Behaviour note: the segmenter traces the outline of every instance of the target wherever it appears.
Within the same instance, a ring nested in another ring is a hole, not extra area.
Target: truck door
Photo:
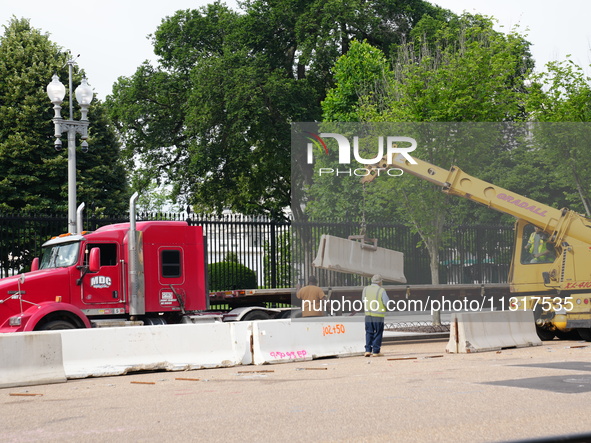
[[[125,299],[125,295],[122,288],[122,265],[119,259],[119,251],[117,243],[90,243],[86,245],[85,256],[85,265],[87,265],[90,251],[93,248],[100,248],[100,268],[99,272],[85,275],[81,284],[82,290],[82,299],[83,303],[88,305],[107,304],[115,304],[122,303]]]
[[[184,309],[186,301],[186,296],[184,288],[182,287],[185,281],[185,276],[183,272],[183,252],[181,247],[160,247],[158,251],[159,261],[159,284],[163,286],[160,288],[159,301],[161,309],[172,310]],[[180,297],[180,302],[177,297]]]

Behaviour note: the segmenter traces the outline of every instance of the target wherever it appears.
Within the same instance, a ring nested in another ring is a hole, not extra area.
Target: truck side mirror
[[[31,267],[31,272],[39,269],[39,262],[40,262],[38,257],[35,257],[32,262]]]
[[[89,272],[93,272],[94,273],[99,271],[100,269],[100,249],[97,247],[91,249],[89,259],[89,269],[88,267]]]

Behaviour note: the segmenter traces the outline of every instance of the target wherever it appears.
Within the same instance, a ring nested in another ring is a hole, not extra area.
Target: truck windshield
[[[78,241],[73,243],[66,243],[49,246],[44,249],[39,268],[42,269],[62,267],[68,267],[77,263],[78,257],[79,245]]]

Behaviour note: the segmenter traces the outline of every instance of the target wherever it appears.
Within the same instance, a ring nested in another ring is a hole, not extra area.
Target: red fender
[[[23,321],[26,321],[23,331],[33,331],[39,322],[46,316],[54,312],[63,311],[69,312],[80,319],[86,328],[91,328],[91,324],[87,316],[80,309],[73,305],[67,303],[57,302],[44,302],[31,307],[22,313]]]

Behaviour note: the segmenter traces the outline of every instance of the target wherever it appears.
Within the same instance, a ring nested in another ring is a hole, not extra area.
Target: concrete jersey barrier
[[[272,320],[253,323],[253,364],[260,364],[286,362],[297,360],[309,360],[322,357],[358,355],[364,352],[365,338],[365,326],[363,321],[347,321],[321,317],[313,320]]]
[[[453,313],[451,318],[450,337],[445,350],[449,353],[469,353],[499,350],[504,348],[534,346],[540,346],[542,343],[536,333],[534,319],[532,311],[489,311],[485,312],[475,312]]]
[[[61,335],[57,332],[24,332],[0,334],[0,388],[66,382],[66,377],[63,364]]]
[[[206,368],[286,362],[296,360],[309,360],[322,357],[360,355],[364,350],[364,322],[352,319],[323,317],[311,320],[294,320],[288,319],[245,322],[212,323],[152,326],[120,327],[6,334],[0,334],[0,387],[21,386],[59,382],[64,382],[68,379],[120,375],[143,370],[158,370],[177,371]]]
[[[320,240],[318,252],[312,264],[318,268],[370,277],[375,274],[381,274],[384,280],[401,283],[407,283],[404,274],[404,256],[401,252],[378,247],[374,250],[363,248],[361,242],[323,234]]]
[[[95,376],[121,375],[130,372],[144,370],[162,370],[175,371],[205,368],[234,366],[251,363],[249,341],[245,339],[251,335],[251,322],[239,323],[213,323],[154,326],[120,327],[61,331],[63,343],[63,360],[65,373],[68,378],[81,378]]]

